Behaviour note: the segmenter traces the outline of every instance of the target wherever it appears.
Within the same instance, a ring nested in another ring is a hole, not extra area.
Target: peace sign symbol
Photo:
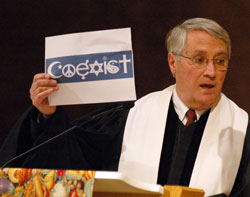
[[[74,77],[76,70],[75,72],[75,67],[73,65],[69,64],[68,64],[64,66],[62,70],[63,75],[68,78],[72,77],[73,75]]]

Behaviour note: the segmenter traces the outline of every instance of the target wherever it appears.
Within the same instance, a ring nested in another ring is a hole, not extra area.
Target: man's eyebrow
[[[225,55],[227,56],[227,52],[220,52],[218,53],[214,56]]]

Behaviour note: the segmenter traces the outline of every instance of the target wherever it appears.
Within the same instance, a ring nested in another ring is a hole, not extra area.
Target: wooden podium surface
[[[164,186],[164,194],[149,194],[131,193],[121,193],[117,192],[113,193],[107,192],[95,192],[94,190],[93,197],[204,197],[205,192],[203,190],[179,186]]]
[[[152,184],[144,183],[140,182],[125,176],[120,173],[116,172],[101,172],[97,171],[95,177],[93,195],[95,197],[203,197],[205,193],[203,190],[199,189],[190,188],[182,186],[164,186]]]
[[[204,190],[200,189],[191,188],[182,186],[164,186],[164,193],[163,197],[203,197],[205,194]]]

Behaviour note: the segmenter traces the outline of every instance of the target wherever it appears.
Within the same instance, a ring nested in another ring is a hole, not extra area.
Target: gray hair
[[[197,30],[201,30],[205,31],[216,38],[217,38],[225,42],[227,46],[227,52],[228,58],[230,58],[231,50],[231,42],[227,31],[216,22],[210,19],[200,18],[193,18],[187,20],[173,28],[167,35],[166,38],[166,44],[168,52],[180,55],[183,51],[185,49],[186,37],[188,31]]]

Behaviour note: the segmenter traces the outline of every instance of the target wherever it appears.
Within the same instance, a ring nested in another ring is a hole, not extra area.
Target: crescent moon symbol
[[[56,61],[52,63],[48,66],[48,72],[51,76],[52,78],[57,79],[61,77],[63,76],[61,75],[59,75],[57,76],[52,73],[52,70],[53,66],[59,63],[62,63],[58,61]]]

